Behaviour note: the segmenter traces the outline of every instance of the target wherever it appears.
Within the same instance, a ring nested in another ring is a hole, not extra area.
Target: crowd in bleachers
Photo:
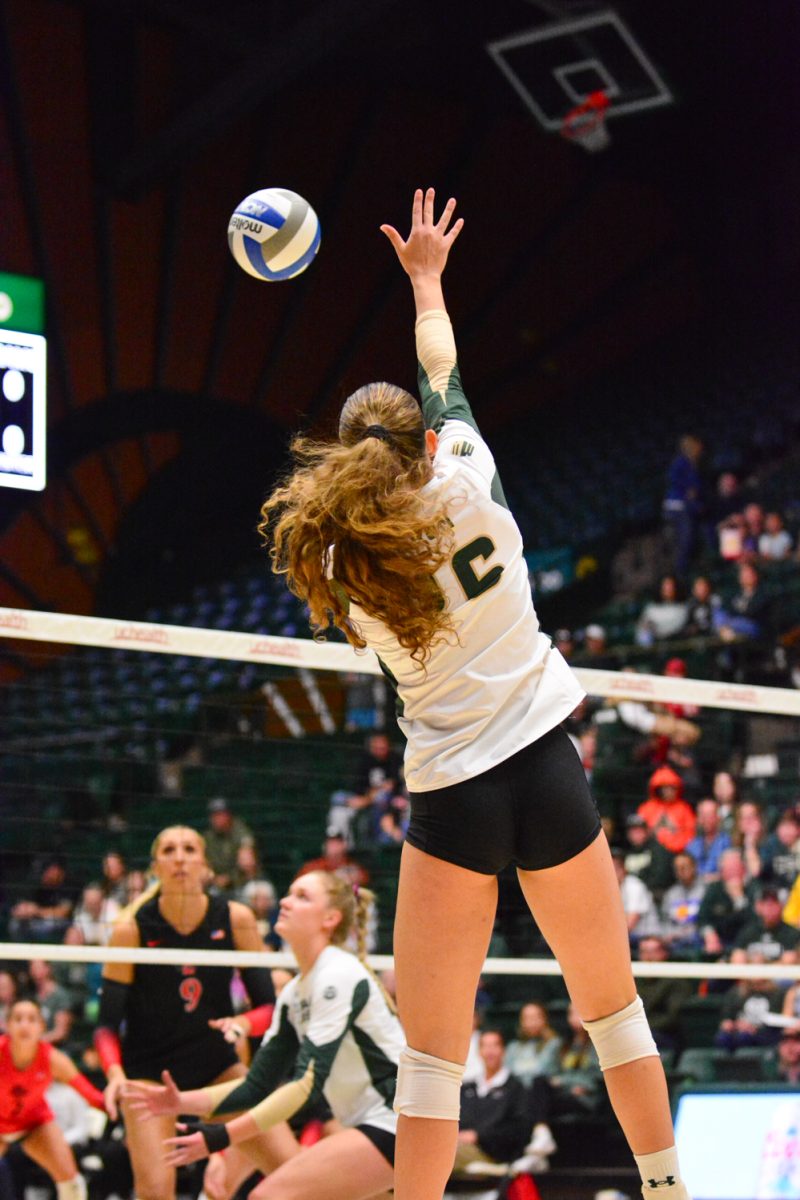
[[[0,911],[7,939],[41,944],[41,958],[0,965],[0,1029],[14,994],[28,990],[41,1004],[49,1040],[80,1056],[88,1073],[97,1067],[90,1044],[101,971],[94,965],[47,963],[47,944],[104,945],[115,918],[147,885],[147,842],[163,821],[165,800],[203,824],[214,889],[251,906],[267,946],[281,947],[273,928],[277,896],[297,872],[322,865],[377,890],[379,917],[370,948],[389,952],[398,857],[410,816],[399,749],[386,734],[391,702],[383,680],[344,675],[341,725],[352,737],[345,757],[298,746],[298,765],[279,757],[264,770],[277,742],[262,740],[265,724],[246,704],[272,674],[256,664],[84,649],[61,657],[7,689],[2,701],[7,767],[0,807],[15,865]],[[683,705],[588,699],[567,722],[610,838],[634,955],[646,962],[797,963],[800,959],[800,746],[796,725],[764,747],[749,747],[746,726],[736,714]],[[648,670],[800,686],[800,508],[792,456],[756,479],[722,468],[702,504],[688,494],[707,483],[695,472],[697,448],[683,441],[666,500],[692,499],[691,511],[665,506],[663,515],[671,543],[653,532],[647,571],[577,629],[557,629],[553,640],[574,665]],[[596,1062],[562,988],[547,980],[491,981],[483,995],[470,1082],[486,1092],[507,1071],[523,1088],[527,1127],[539,1130],[527,1149],[541,1161],[552,1158],[565,1123],[611,1121]],[[643,977],[639,988],[673,1080],[777,1078],[800,1084],[800,985],[752,979],[731,983]],[[525,478],[506,480],[513,507],[540,545],[589,540],[657,519],[660,479],[632,421],[627,442],[614,427],[598,432],[588,455],[570,444],[568,462],[551,455],[536,476],[537,498],[547,491],[547,512],[528,502]],[[143,612],[149,620],[294,637],[308,633],[295,599],[262,573],[245,572],[239,579],[198,586],[191,600]],[[512,896],[513,880],[503,879],[492,951],[517,955],[549,952]],[[42,800],[35,824],[20,819],[21,799],[39,787]],[[783,449],[779,435],[761,448],[773,466]],[[797,423],[788,392],[783,406],[784,430]],[[616,579],[633,580],[622,559]]]

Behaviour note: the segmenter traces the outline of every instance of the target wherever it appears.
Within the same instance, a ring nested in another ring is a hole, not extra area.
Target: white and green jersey
[[[323,1094],[333,1114],[346,1128],[366,1124],[394,1133],[398,1119],[392,1110],[399,1057],[405,1043],[403,1031],[374,978],[353,954],[336,946],[327,946],[307,974],[294,977],[281,992],[270,1026],[245,1078],[214,1110],[215,1115],[252,1109],[287,1079],[311,1079],[311,1091],[307,1103],[312,1106]]]
[[[454,528],[454,550],[449,563],[435,574],[458,635],[435,645],[423,672],[384,624],[353,603],[349,613],[398,692],[398,720],[407,738],[404,773],[411,792],[432,791],[481,774],[551,730],[574,710],[584,694],[564,659],[540,630],[533,606],[521,535],[505,501],[491,452],[478,431],[461,384],[450,320],[442,309],[422,313],[416,325],[420,393],[425,424],[439,436],[432,480],[425,486],[433,508],[445,506]]]

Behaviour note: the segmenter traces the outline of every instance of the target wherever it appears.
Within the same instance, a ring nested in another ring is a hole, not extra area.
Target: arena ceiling
[[[798,8],[794,0],[735,0],[699,5],[689,0],[632,0],[615,5],[669,86],[676,103],[614,120],[610,150],[593,156],[542,129],[487,53],[487,43],[559,18],[584,16],[606,6],[506,0],[164,0],[0,0],[0,197],[0,269],[44,278],[48,297],[50,480],[45,493],[0,493],[0,603],[77,611],[136,609],[175,578],[219,575],[255,547],[253,514],[295,426],[324,427],[349,389],[376,375],[413,386],[412,313],[408,288],[377,226],[385,219],[404,228],[412,187],[430,183],[457,196],[467,224],[446,280],[469,390],[488,432],[546,418],[554,404],[579,407],[586,387],[652,345],[713,324],[730,308],[776,313],[800,266],[797,206],[800,178],[796,148]],[[322,218],[323,248],[306,275],[284,284],[261,284],[246,277],[230,260],[224,231],[232,208],[248,191],[275,184],[306,195]]]

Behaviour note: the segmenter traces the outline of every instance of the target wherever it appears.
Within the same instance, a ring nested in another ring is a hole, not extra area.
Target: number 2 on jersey
[[[496,549],[494,542],[485,534],[476,538],[455,552],[452,557],[452,567],[468,601],[487,591],[497,584],[504,570],[503,565],[496,565],[481,575],[477,574],[472,564],[477,559],[488,560]]]
[[[189,1013],[194,1012],[199,1005],[203,990],[202,982],[194,976],[190,976],[183,979],[179,987],[179,994],[184,1003],[184,1012]]]

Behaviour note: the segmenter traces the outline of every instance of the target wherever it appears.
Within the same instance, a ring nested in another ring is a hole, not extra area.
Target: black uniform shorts
[[[422,793],[410,793],[411,819],[406,838],[409,844],[428,854],[476,872],[493,875],[510,865],[529,871],[553,867],[577,855],[591,843],[601,830],[599,814],[576,749],[560,725],[486,772],[451,786]]]

